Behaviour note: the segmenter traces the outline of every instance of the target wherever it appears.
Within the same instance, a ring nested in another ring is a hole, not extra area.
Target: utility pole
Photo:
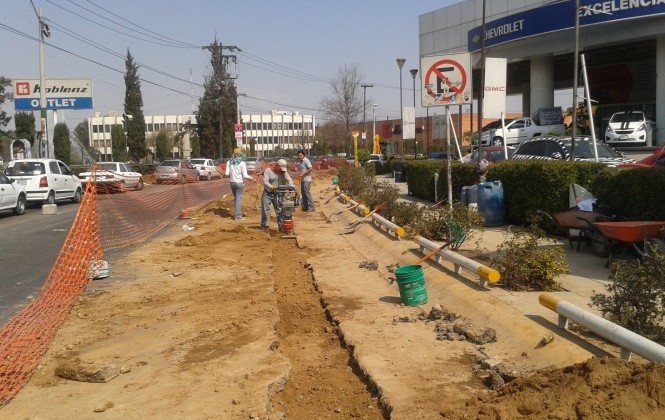
[[[238,58],[234,55],[223,55],[222,52],[225,49],[231,51],[236,51],[241,52],[242,50],[236,46],[224,46],[220,43],[216,47],[222,66],[221,77],[221,81],[218,76],[217,82],[219,83],[220,95],[218,99],[219,103],[218,103],[220,115],[219,128],[220,135],[219,142],[219,150],[220,158],[224,157],[223,149],[224,143],[224,132],[223,128],[224,114],[224,91],[227,71],[226,70],[229,59],[235,63]],[[215,54],[215,46],[211,45],[207,46],[200,47],[209,51]],[[215,71],[213,67],[213,74]]]
[[[571,148],[570,152],[574,161],[575,151],[575,145],[577,125],[578,92],[579,54],[579,22],[580,0],[576,0],[575,3],[574,40],[574,65],[573,84],[573,108],[571,142]],[[589,110],[590,114],[591,110]]]
[[[369,87],[374,87],[374,85],[372,84],[360,84],[363,89],[363,133],[362,137],[363,143],[363,149],[366,149],[366,95],[366,88]]]
[[[39,30],[40,34],[39,51],[40,81],[40,124],[42,136],[40,144],[40,152],[42,157],[49,158],[51,157],[49,146],[47,123],[47,113],[45,81],[44,47],[44,38],[50,36],[50,31],[48,26],[44,21],[43,14],[43,10],[40,6],[39,17]]]

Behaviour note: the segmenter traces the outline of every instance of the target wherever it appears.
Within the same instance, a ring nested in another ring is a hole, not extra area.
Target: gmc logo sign
[[[507,89],[503,86],[485,86],[485,91],[492,92],[502,92],[506,90]]]

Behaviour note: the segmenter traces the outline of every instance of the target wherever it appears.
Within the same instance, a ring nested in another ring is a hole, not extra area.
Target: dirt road
[[[588,359],[592,353],[560,338],[550,345],[537,347],[546,329],[471,287],[432,268],[425,269],[432,292],[427,306],[403,307],[388,268],[392,263],[416,260],[408,243],[397,243],[372,227],[364,226],[354,235],[338,235],[347,218],[326,223],[326,216],[340,204],[323,204],[333,194],[322,181],[315,193],[318,213],[296,213],[296,230],[300,240],[282,239],[273,228],[268,232],[258,229],[259,214],[250,187],[245,191],[245,221],[235,222],[230,218],[231,197],[201,209],[187,223],[197,229],[186,233],[179,222],[148,244],[138,246],[123,258],[112,262],[112,278],[90,282],[29,384],[0,413],[2,418],[199,418],[203,419],[356,418],[513,418],[523,416],[538,418],[655,418],[665,416],[665,370],[661,364],[626,363],[616,359]],[[497,334],[496,341],[476,345],[468,340],[441,338],[441,332],[460,319],[480,329],[492,325]],[[497,392],[488,389],[488,379],[496,372],[521,377]],[[434,303],[442,304],[445,318],[433,321],[426,316]],[[108,381],[94,383],[62,378],[84,377]],[[534,374],[534,370],[550,366],[555,368]],[[578,361],[578,367],[559,369]]]

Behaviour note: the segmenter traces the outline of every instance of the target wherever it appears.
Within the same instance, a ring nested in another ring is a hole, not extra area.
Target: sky
[[[239,99],[241,113],[246,114],[263,114],[275,109],[316,115],[319,125],[327,120],[320,106],[322,98],[331,96],[330,81],[341,67],[352,64],[358,67],[366,84],[375,84],[366,90],[367,102],[376,103],[376,120],[400,118],[400,72],[395,59],[406,58],[402,72],[403,106],[413,105],[413,79],[408,70],[419,68],[418,16],[459,2],[455,0],[252,0],[235,1],[227,0],[31,0],[0,0],[0,75],[14,80],[39,79],[38,11],[42,9],[51,34],[45,47],[45,74],[47,79],[93,79],[94,109],[59,112],[57,120],[66,122],[70,130],[96,112],[123,111],[125,59],[128,49],[139,66],[145,115],[192,114],[202,95],[205,76],[210,74],[210,53],[201,47],[210,44],[216,39],[224,45],[237,46],[242,52],[224,52],[237,55],[237,63],[229,65],[229,71],[236,79],[239,93],[248,95]],[[426,116],[416,99],[416,116]],[[5,103],[2,108],[13,116],[13,105]],[[366,121],[372,123],[372,107],[366,110]]]

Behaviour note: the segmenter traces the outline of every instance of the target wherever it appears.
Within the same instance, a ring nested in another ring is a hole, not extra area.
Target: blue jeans
[[[268,225],[270,210],[270,205],[272,204],[275,210],[277,219],[278,230],[281,231],[284,218],[281,209],[278,208],[277,203],[277,194],[271,191],[271,192],[264,190],[262,197],[262,206],[261,227],[267,228],[270,225]]]
[[[302,206],[303,210],[314,210],[314,204],[311,193],[311,187],[312,181],[302,181],[301,186]]]
[[[231,190],[233,194],[234,198],[234,205],[235,209],[234,220],[238,220],[242,218],[242,196],[244,185],[242,182],[238,183],[234,182],[230,182]]]

